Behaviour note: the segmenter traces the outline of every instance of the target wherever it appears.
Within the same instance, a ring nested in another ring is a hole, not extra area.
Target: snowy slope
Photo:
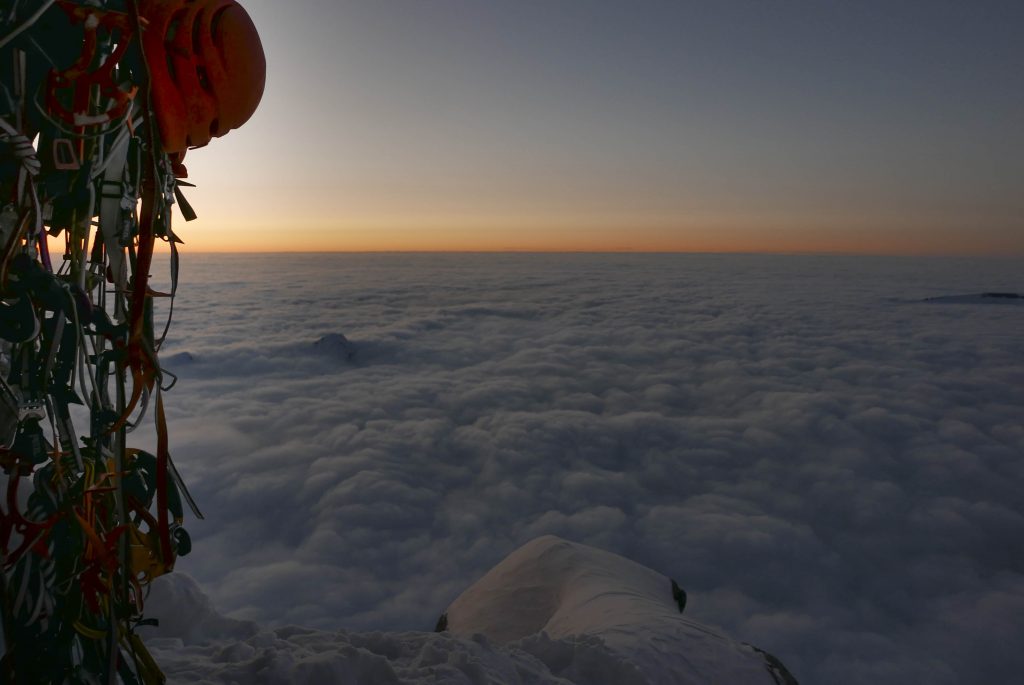
[[[217,613],[192,579],[176,573],[157,582],[146,609],[161,622],[145,640],[172,683],[257,683],[460,684],[640,685],[718,683],[771,685],[792,682],[775,659],[680,615],[667,577],[619,556],[552,536],[543,536],[512,553],[454,601],[447,612],[448,630],[442,633],[325,632],[294,627],[267,630],[252,622],[227,618]]]

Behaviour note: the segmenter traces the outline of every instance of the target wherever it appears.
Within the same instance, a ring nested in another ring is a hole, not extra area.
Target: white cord
[[[8,43],[36,22],[49,7],[54,4],[55,0],[46,0],[36,11],[33,15],[10,33],[2,39],[0,39],[0,49]]]

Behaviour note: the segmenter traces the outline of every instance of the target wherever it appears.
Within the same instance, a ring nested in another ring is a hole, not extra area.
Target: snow
[[[672,579],[623,557],[549,535],[533,540],[514,552],[455,600],[447,613],[449,630],[466,637],[481,633],[500,645],[542,634],[553,640],[572,641],[591,636],[625,665],[632,666],[650,683],[700,683],[709,682],[748,683],[774,682],[767,676],[764,659],[754,650],[680,614],[672,594]]]
[[[770,685],[787,681],[760,652],[680,614],[673,598],[670,578],[620,556],[550,535],[527,542],[460,595],[447,610],[448,630],[443,633],[322,631],[291,626],[269,630],[253,622],[220,616],[192,578],[178,572],[157,580],[146,611],[161,622],[142,636],[171,683],[263,683],[270,685],[298,683],[421,684],[515,684],[588,685],[721,683]]]

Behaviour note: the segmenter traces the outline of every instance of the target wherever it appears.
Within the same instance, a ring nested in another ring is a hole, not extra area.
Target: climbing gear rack
[[[0,468],[0,585],[4,651],[0,663],[0,683],[162,683],[163,677],[135,630],[154,620],[143,613],[149,581],[172,570],[177,557],[191,551],[182,504],[202,518],[172,462],[163,394],[174,383],[157,358],[168,329],[177,282],[179,241],[171,226],[172,205],[178,204],[186,221],[195,217],[182,196],[185,151],[242,124],[254,111],[262,93],[266,62],[250,17],[232,0],[9,0],[0,7]],[[149,283],[158,241],[168,244],[171,286],[168,293],[155,292]],[[148,451],[129,445],[129,434],[146,420],[153,423],[156,443]]]

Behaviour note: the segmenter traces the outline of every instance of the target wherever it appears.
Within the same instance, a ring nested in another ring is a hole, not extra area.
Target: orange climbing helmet
[[[138,0],[139,13],[143,20],[142,45],[148,67],[153,104],[164,151],[171,153],[184,152],[187,148],[200,147],[246,122],[255,111],[264,91],[266,64],[263,49],[255,26],[246,11],[234,0]]]

